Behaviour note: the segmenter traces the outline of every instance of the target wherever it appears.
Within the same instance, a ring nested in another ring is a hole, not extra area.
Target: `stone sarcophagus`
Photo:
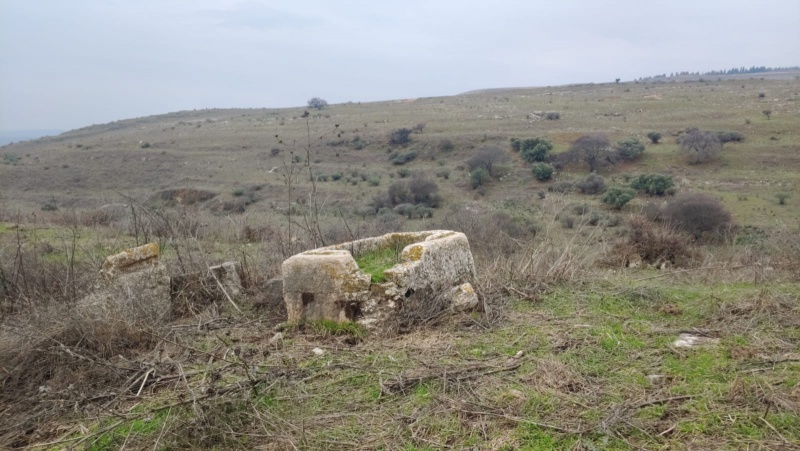
[[[308,251],[289,257],[282,265],[284,298],[290,323],[312,320],[354,321],[371,330],[390,332],[416,320],[422,321],[440,314],[446,310],[464,310],[476,307],[478,299],[473,287],[475,280],[475,268],[467,237],[461,232],[435,230],[420,232],[396,233],[344,243]]]

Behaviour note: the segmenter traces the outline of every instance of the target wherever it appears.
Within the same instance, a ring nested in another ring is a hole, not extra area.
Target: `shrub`
[[[244,195],[245,191],[243,188],[238,188],[233,191],[233,196],[238,197]]]
[[[572,181],[562,181],[554,183],[548,186],[548,191],[558,193],[567,193],[571,192],[574,185]]]
[[[658,132],[650,132],[646,134],[648,135],[647,136],[650,140],[652,144],[658,144],[662,136],[662,134]]]
[[[628,161],[632,161],[637,159],[642,156],[645,150],[645,146],[636,138],[629,138],[618,142],[615,150],[618,157],[623,160]]]
[[[662,196],[667,193],[668,190],[674,186],[674,183],[671,176],[667,175],[649,174],[642,174],[632,180],[630,187],[638,191],[643,192],[648,194]]]
[[[490,174],[486,169],[482,167],[478,167],[470,173],[470,177],[472,188],[476,189],[481,186],[491,178]]]
[[[565,215],[560,218],[560,222],[561,222],[563,228],[567,229],[571,229],[574,228],[575,222],[575,217],[574,217],[570,215]]]
[[[468,169],[472,172],[478,168],[483,168],[493,177],[499,176],[502,171],[499,166],[503,163],[510,161],[510,156],[501,149],[497,147],[490,146],[481,148],[471,157],[466,162]]]
[[[720,131],[716,132],[717,136],[722,144],[730,142],[742,142],[746,137],[741,133],[733,131]]]
[[[602,193],[606,190],[606,186],[605,181],[602,177],[596,174],[590,174],[587,178],[583,180],[576,183],[575,185],[581,193],[588,194],[598,194]]]
[[[422,176],[416,176],[409,180],[398,181],[392,184],[388,187],[386,195],[382,196],[376,196],[373,200],[371,204],[377,213],[382,208],[393,208],[398,205],[405,204],[421,205],[432,208],[436,208],[440,206],[442,200],[438,192],[438,185],[434,182]]]
[[[307,103],[310,108],[314,108],[318,110],[320,110],[324,108],[328,105],[327,101],[321,98],[317,97],[312,97],[314,98],[309,99]]]
[[[436,174],[437,177],[440,177],[446,180],[449,179],[450,171],[446,169],[439,171]]]
[[[731,215],[717,198],[707,194],[699,193],[684,193],[669,201],[662,212],[664,220],[681,230],[691,234],[697,239],[707,235],[718,236],[727,230],[731,225]]]
[[[368,182],[370,186],[378,186],[380,183],[380,179],[379,177],[375,175],[372,175],[368,177],[367,182]]]
[[[696,129],[688,129],[686,133],[679,139],[679,144],[687,156],[689,164],[697,164],[712,161],[722,149],[722,143],[716,134],[708,131],[703,131]]]
[[[148,142],[140,142],[140,148],[144,149],[146,148],[150,148],[151,146],[152,145]]]
[[[527,139],[521,142],[520,148],[522,158],[530,163],[546,161],[553,146],[551,142],[545,138],[535,138],[531,139]]]
[[[389,145],[402,145],[406,144],[410,141],[410,137],[412,130],[405,128],[400,128],[392,131],[389,136]]]
[[[337,181],[341,179],[343,176],[343,175],[340,171],[339,173],[335,173],[330,176],[333,181]]]
[[[532,172],[537,181],[546,181],[551,179],[554,170],[552,166],[546,163],[538,163],[532,166]]]
[[[422,133],[426,125],[425,123],[419,123],[412,127],[412,131],[415,133]]]
[[[769,120],[772,113],[772,111],[770,110],[764,110],[763,109],[762,114]]]
[[[560,118],[560,113],[558,112],[552,111],[548,111],[547,113],[546,111],[545,118],[547,120],[559,120]]]
[[[577,139],[570,147],[570,152],[581,156],[588,164],[590,172],[593,172],[602,165],[611,162],[610,157],[611,146],[607,137],[598,133],[594,133],[585,135]]]
[[[790,198],[789,194],[785,193],[779,193],[775,195],[777,197],[779,201],[779,205],[785,205],[786,199]]]
[[[444,139],[440,140],[438,144],[438,149],[441,151],[446,152],[450,152],[454,150],[455,146],[453,142],[449,139]]]
[[[391,154],[392,159],[392,163],[396,165],[402,165],[414,160],[417,157],[418,153],[417,151],[410,151],[403,154]]]
[[[405,168],[402,168],[397,170],[397,174],[400,178],[404,178],[410,175],[411,171],[409,169]]]
[[[655,264],[663,262],[669,262],[675,265],[686,264],[692,255],[687,238],[666,226],[653,223],[643,217],[634,217],[629,224],[628,245],[632,247],[643,261]]]
[[[622,188],[612,188],[605,192],[602,198],[602,202],[618,210],[622,209],[628,202],[634,198],[634,191]]]
[[[517,138],[513,138],[513,136],[510,140],[511,147],[513,151],[518,152],[521,150],[521,141]]]
[[[758,98],[765,98],[766,96],[767,95],[763,92],[759,92],[758,94]]]

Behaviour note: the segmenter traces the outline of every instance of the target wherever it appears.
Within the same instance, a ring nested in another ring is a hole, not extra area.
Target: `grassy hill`
[[[0,448],[155,449],[797,449],[800,445],[800,84],[795,77],[721,79],[605,84],[477,91],[456,96],[330,106],[304,117],[305,109],[187,111],[104,124],[0,148],[0,298]],[[358,328],[325,323],[289,325],[273,281],[284,258],[305,249],[394,230],[457,229],[468,236],[479,275],[480,311],[427,319],[412,331],[393,337],[368,336]],[[240,312],[223,303],[189,316],[145,320],[113,311],[89,312],[75,307],[94,284],[104,256],[147,241],[157,241],[171,275],[232,259],[242,261],[249,284]],[[599,131],[615,142],[636,137],[647,146],[641,159],[600,166],[606,188],[627,189],[638,174],[671,175],[676,195],[655,196],[639,193],[619,210],[604,203],[602,194],[584,194],[574,186],[588,177],[588,164],[561,158],[579,137]],[[742,134],[744,140],[726,143],[715,160],[691,166],[676,140],[690,128]],[[538,182],[510,139],[549,138],[557,167],[551,181]],[[413,189],[440,195],[423,214],[376,206],[375,200]],[[486,148],[499,157],[494,176],[474,187],[468,160]],[[669,224],[663,220],[683,195],[708,195],[703,204]],[[715,207],[734,224],[689,233]],[[674,344],[684,332],[705,338],[705,346],[689,348]],[[402,128],[412,130],[407,144],[390,145],[389,135]],[[664,135],[657,145],[646,137],[650,131]]]

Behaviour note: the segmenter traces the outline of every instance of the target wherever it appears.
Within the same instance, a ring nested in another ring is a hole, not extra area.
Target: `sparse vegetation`
[[[535,138],[531,139],[526,139],[520,142],[520,153],[522,158],[526,161],[531,163],[538,162],[543,162],[547,160],[553,147],[552,143],[548,140],[544,138]]]
[[[650,140],[652,144],[659,144],[659,142],[662,136],[662,134],[658,132],[649,132],[648,131],[647,136]]]
[[[595,194],[600,194],[606,191],[606,184],[604,178],[596,174],[591,174],[583,180],[575,183],[575,185],[581,193],[586,194],[594,195]]]
[[[796,205],[800,168],[792,151],[799,143],[788,119],[794,100],[766,102],[756,94],[765,90],[771,99],[796,99],[797,79],[717,80],[711,81],[655,80],[611,88],[614,99],[587,85],[472,94],[433,101],[349,104],[314,113],[310,133],[296,109],[189,111],[116,123],[2,149],[16,159],[0,169],[0,319],[0,412],[12,421],[0,421],[0,448],[7,449],[342,449],[365,448],[430,449],[788,449],[800,441],[797,389],[800,367],[790,358],[797,349],[800,235]],[[318,322],[288,325],[276,283],[285,256],[320,245],[313,228],[310,176],[319,181],[321,237],[329,244],[401,230],[444,229],[466,232],[476,264],[482,310],[436,317],[398,336],[376,337],[352,323]],[[249,284],[237,311],[226,301],[199,305],[190,316],[146,321],[131,313],[79,308],[105,256],[146,241],[158,241],[170,275],[207,270],[207,265],[238,259]],[[609,188],[603,197],[587,197],[576,186],[585,183],[587,162],[563,152],[573,139],[600,129],[615,141],[656,130],[675,138],[691,123],[701,125],[725,145],[723,161],[699,168],[682,165],[683,151],[671,138],[647,147],[646,157],[612,168],[615,152],[597,166]],[[495,146],[512,158],[502,176],[473,190],[468,160],[483,148]],[[505,147],[510,136],[528,137],[545,134],[555,145],[546,162],[523,163]],[[427,126],[402,148],[387,144],[387,135],[402,123]],[[682,348],[673,344],[681,331],[704,331],[716,342],[706,347]],[[569,120],[546,122],[542,111],[523,117],[542,100]],[[535,168],[547,164],[559,168],[555,182],[536,183]],[[608,193],[637,185],[639,197],[627,189],[627,204],[602,203]],[[287,196],[281,164],[295,161],[294,191]],[[662,193],[669,177],[682,188],[675,198],[640,197]],[[279,130],[286,149],[273,152],[263,136]],[[692,188],[709,197],[705,201],[674,203]],[[767,106],[776,110],[776,122],[754,120]],[[334,120],[342,123],[333,137],[317,140]],[[309,154],[289,146],[313,136]],[[395,167],[392,159],[416,151],[416,159]],[[149,140],[158,151],[141,152],[138,141]],[[601,115],[607,111],[624,112],[627,118]],[[136,171],[111,170],[135,163]],[[46,202],[59,209],[41,211]]]

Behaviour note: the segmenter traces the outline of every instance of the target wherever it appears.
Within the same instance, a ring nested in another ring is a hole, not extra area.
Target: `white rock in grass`
[[[317,347],[317,348],[312,349],[312,353],[316,355],[317,356],[321,356],[325,354],[325,351],[322,349]]]

